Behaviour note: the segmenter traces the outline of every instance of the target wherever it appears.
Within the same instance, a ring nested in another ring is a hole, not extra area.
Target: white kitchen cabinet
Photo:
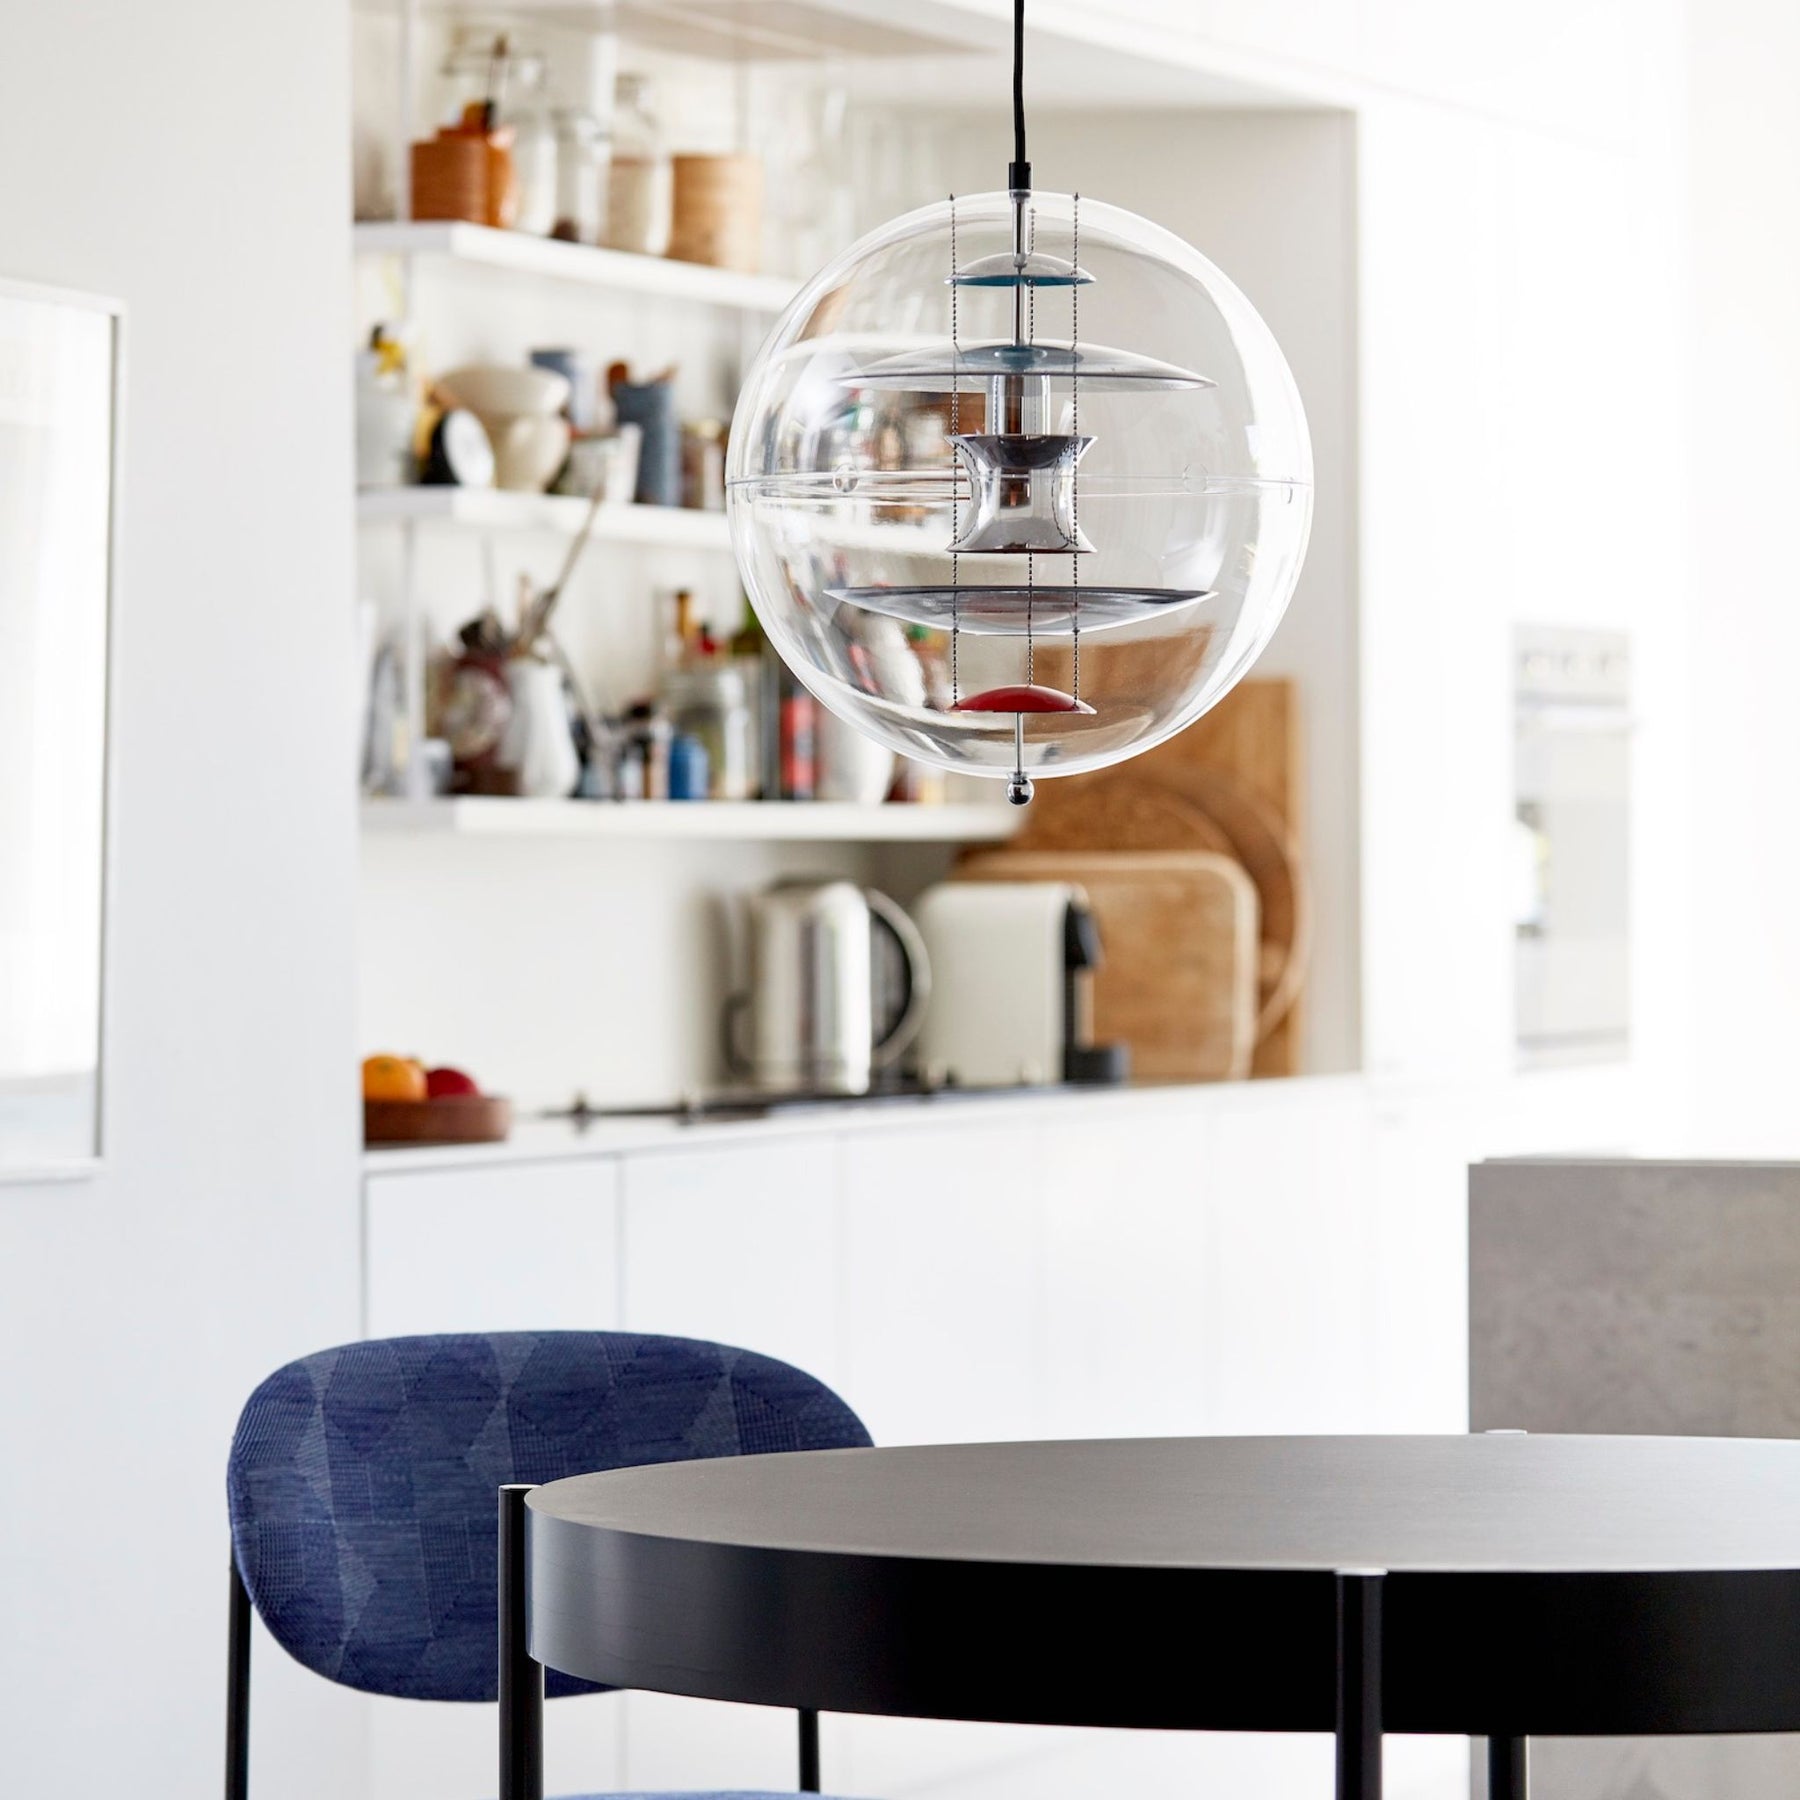
[[[426,1332],[611,1328],[618,1323],[618,1166],[611,1160],[585,1159],[527,1165],[437,1169],[371,1175],[365,1183],[365,1331],[374,1337]]]
[[[1358,1431],[1371,1408],[1374,1241],[1369,1222],[1369,1156],[1366,1100],[1353,1083],[1309,1083],[1274,1107],[1266,1091],[1248,1090],[1219,1109],[1205,1178],[1211,1193],[1208,1258],[1219,1274],[1210,1287],[1213,1430],[1224,1433],[1304,1433]]]
[[[1043,1431],[1038,1392],[1042,1333],[1042,1186],[1048,1167],[1025,1117],[1000,1123],[872,1132],[846,1140],[843,1150],[844,1293],[847,1340],[844,1391],[881,1444],[1027,1438]]]
[[[1037,1201],[1044,1238],[1044,1339],[1037,1377],[1043,1430],[1049,1436],[1181,1435],[1213,1429],[1216,1268],[1211,1258],[1214,1128],[1210,1109],[1148,1109],[1125,1120],[1072,1115],[1047,1128],[1040,1141],[1043,1187]]]
[[[702,1338],[741,1346],[784,1360],[841,1388],[837,1178],[838,1146],[827,1136],[796,1136],[767,1142],[655,1153],[629,1159],[623,1166],[623,1324],[631,1330]],[[793,1713],[635,1692],[625,1697],[624,1781],[628,1789],[791,1788],[796,1780],[796,1726]]]
[[[606,1329],[618,1324],[618,1166],[612,1160],[586,1159],[528,1165],[420,1170],[369,1177],[365,1184],[365,1331],[370,1336],[465,1330]],[[371,1700],[368,1729],[370,1792],[384,1800],[486,1800],[494,1793],[497,1750],[495,1711],[487,1706]],[[622,1711],[617,1696],[559,1702],[547,1713],[547,1779],[555,1792],[594,1792],[622,1786]]]
[[[829,1136],[796,1136],[719,1147],[662,1151],[625,1160],[622,1175],[622,1324],[629,1330],[702,1338],[751,1349],[793,1364],[834,1386],[840,1385],[842,1361],[838,1290],[837,1145]]]

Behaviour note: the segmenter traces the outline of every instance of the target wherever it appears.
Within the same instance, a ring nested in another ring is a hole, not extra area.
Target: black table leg
[[[499,1666],[498,1673],[500,1757],[499,1800],[543,1800],[543,1667],[529,1655],[527,1630],[526,1498],[533,1484],[508,1484],[499,1488]]]
[[[799,1790],[804,1793],[819,1793],[821,1784],[819,1717],[816,1710],[802,1709],[798,1712],[799,1748]]]
[[[1383,1575],[1377,1571],[1340,1571],[1337,1580],[1336,1800],[1380,1800],[1382,1785],[1381,1606]]]
[[[1522,1736],[1512,1737],[1489,1737],[1488,1742],[1488,1800],[1528,1800],[1528,1739]]]

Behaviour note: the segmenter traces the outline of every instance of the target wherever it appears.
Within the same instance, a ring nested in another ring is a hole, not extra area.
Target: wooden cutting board
[[[1010,850],[972,857],[955,871],[957,879],[1069,881],[1085,890],[1101,937],[1103,960],[1093,979],[1094,1041],[1129,1044],[1134,1080],[1192,1080],[1237,1079],[1249,1074],[1256,1040],[1258,919],[1255,885],[1236,859],[1210,851],[1021,853]]]

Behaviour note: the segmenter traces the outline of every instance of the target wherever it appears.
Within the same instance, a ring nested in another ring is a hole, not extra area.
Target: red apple
[[[451,1097],[478,1097],[481,1091],[475,1081],[466,1073],[453,1067],[439,1067],[428,1070],[426,1074],[427,1094],[429,1098],[436,1099]]]

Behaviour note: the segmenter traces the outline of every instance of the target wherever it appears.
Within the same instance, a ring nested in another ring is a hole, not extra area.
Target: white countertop
[[[519,1119],[507,1141],[489,1144],[369,1148],[364,1154],[365,1172],[384,1174],[571,1160],[792,1136],[914,1128],[923,1119],[940,1128],[1035,1113],[1044,1115],[1111,1111],[1128,1117],[1135,1111],[1179,1108],[1279,1104],[1286,1098],[1360,1083],[1360,1076],[1332,1076],[1195,1084],[1133,1084],[1120,1087],[1023,1088],[1015,1092],[955,1093],[855,1100],[778,1108],[763,1116],[597,1115],[580,1122],[566,1117]]]

